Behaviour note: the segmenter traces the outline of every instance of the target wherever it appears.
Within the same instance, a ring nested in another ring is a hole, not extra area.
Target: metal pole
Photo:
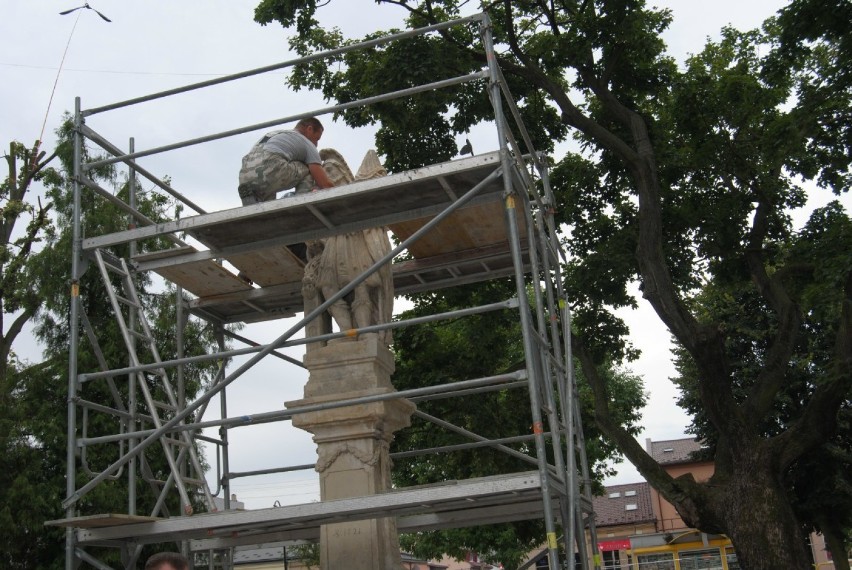
[[[228,426],[222,425],[219,430],[219,437],[221,442],[222,464],[222,478],[221,485],[224,495],[224,506],[225,510],[231,509],[230,482],[230,472]],[[227,397],[227,390],[223,389],[220,395],[220,418],[228,418]],[[219,351],[223,352],[225,348],[224,331],[224,326],[220,323],[216,327],[216,337]],[[226,377],[226,368],[228,360],[223,358],[220,366],[219,377]]]
[[[128,464],[128,511],[129,515],[135,515],[137,511],[136,480],[137,466],[137,458],[134,457]],[[137,409],[137,373],[129,373],[128,378],[128,388],[129,398],[128,405],[131,418],[130,432],[136,431],[138,426],[136,417]],[[130,207],[134,210],[138,209],[136,195],[136,172],[132,165],[129,167],[128,202]],[[128,326],[132,331],[136,331],[137,321],[136,311],[131,306],[128,310]],[[134,240],[129,243],[129,252],[130,260],[134,258],[137,252],[137,242]],[[134,217],[129,216],[128,229],[135,229],[136,225]],[[135,150],[135,139],[130,137],[128,147],[131,153]],[[132,450],[138,443],[138,438],[129,439],[129,446]],[[130,340],[133,346],[133,350],[135,353],[135,337],[131,335]],[[132,360],[127,363],[132,366]],[[109,283],[104,284],[109,287]]]
[[[148,171],[137,164],[135,161],[127,160],[126,164],[134,169],[138,174],[143,176],[156,185],[200,214],[208,213],[182,194],[178,192]],[[102,136],[89,127],[83,126],[83,132],[85,136],[115,156],[123,156],[124,154],[121,149],[113,145]],[[136,148],[129,148],[130,153],[134,152]]]
[[[262,129],[268,128],[314,116],[320,116],[352,108],[362,107],[423,92],[436,90],[488,77],[484,72],[476,72],[464,76],[460,76],[400,90],[385,94],[327,107],[304,113],[293,115],[240,128],[226,131],[150,149],[112,158],[98,160],[84,165],[82,170],[87,171],[100,166],[151,155],[221,139]]]
[[[541,383],[533,359],[537,358],[538,352],[533,343],[533,327],[528,305],[522,303],[519,310],[523,335],[526,366],[530,387],[529,391],[534,434],[537,435],[535,442],[543,504],[549,564],[552,569],[560,568],[556,529],[554,525],[551,503],[549,478],[538,389]],[[505,173],[510,172],[510,158],[506,147],[506,127],[501,104],[499,80],[496,69],[496,54],[494,50],[490,19],[486,15],[481,25],[481,31],[490,73],[489,93],[494,111],[502,163]],[[519,300],[526,300],[526,287],[524,281],[524,267],[519,245],[520,241],[517,217],[515,210],[515,193],[510,175],[503,176],[509,242],[515,271],[515,282]]]
[[[149,445],[169,431],[178,431],[224,425],[249,425],[289,419],[296,415],[336,408],[402,398],[412,395],[421,395],[446,391],[448,386],[442,385],[391,393],[386,393],[312,405],[303,406],[295,410],[284,410],[231,419],[179,425],[194,409],[206,403],[221,389],[229,383],[227,378],[191,406],[177,413],[174,418],[157,429],[137,433],[138,436],[146,435],[145,441],[115,462],[63,501],[63,506],[67,508],[78,501],[113,472],[128,462],[131,457],[139,455]],[[500,375],[455,383],[452,385],[461,388],[488,385],[503,382],[507,383],[526,378],[526,373],[519,371]],[[86,444],[116,441],[127,436],[106,436],[97,438],[88,438]],[[248,363],[240,368],[249,367]]]
[[[184,315],[182,288],[178,285],[175,290],[175,308],[176,334],[175,338],[176,346],[176,356],[178,360],[184,359],[184,335],[186,323]],[[179,363],[176,367],[176,375],[177,387],[176,394],[177,406],[179,410],[185,408],[186,402],[186,396],[184,372],[184,365]],[[187,454],[179,455],[180,461],[178,464],[178,477],[185,479],[187,475]],[[200,478],[203,474],[199,473]]]
[[[560,420],[564,420],[565,416],[560,413],[554,393],[554,382],[558,387],[560,402],[564,402],[564,392],[561,387],[563,375],[559,369],[561,363],[558,358],[560,339],[558,334],[554,335],[555,318],[550,319],[551,328],[547,326],[545,318],[545,301],[553,310],[552,295],[546,296],[542,290],[541,281],[545,282],[546,292],[551,293],[551,276],[548,261],[549,256],[539,212],[534,221],[530,215],[531,205],[524,195],[524,202],[526,206],[528,241],[531,245],[530,256],[538,331],[548,342],[541,341],[540,352],[540,365],[542,372],[542,388],[550,430],[557,435],[551,438],[551,445],[554,455],[556,478],[563,481],[566,492],[559,495],[560,516],[562,524],[566,556],[573,556],[573,533],[574,513],[571,499],[576,492],[569,485],[570,475],[568,474],[562,451],[562,428]],[[535,248],[535,228],[538,227],[539,246],[542,266],[539,266],[539,257]],[[567,441],[568,453],[573,453],[573,438]],[[553,318],[557,314],[551,311]]]
[[[513,298],[508,300],[472,308],[462,309],[400,321],[396,321],[380,325],[374,325],[336,333],[329,333],[308,338],[292,340],[275,345],[279,348],[302,345],[310,342],[355,336],[383,330],[394,329],[441,320],[466,316],[502,309],[513,309],[518,307],[518,300]],[[113,370],[82,374],[78,377],[81,383],[102,378],[107,378],[131,372],[167,368],[181,364],[196,363],[258,352],[270,345],[260,345],[229,331],[223,331],[227,336],[254,345],[247,348],[219,352],[212,354],[193,356],[175,360],[170,360]],[[284,355],[278,355],[286,360],[290,361],[294,360]],[[292,364],[303,366],[301,362],[295,360]]]
[[[478,21],[484,19],[484,14],[475,14],[467,17],[440,23],[363,42],[317,53],[296,59],[193,84],[157,93],[91,109],[84,111],[84,116],[87,116],[168,96],[223,83],[284,68],[339,55],[352,51],[377,46],[397,40],[418,36],[434,31],[438,31],[459,25],[464,23]]]
[[[415,410],[414,415],[435,424],[475,440],[482,443],[486,442],[491,443],[491,440],[458,426],[421,411]],[[495,448],[522,461],[536,463],[536,458],[532,458],[525,454],[501,445],[494,445]]]
[[[77,548],[73,551],[79,559],[90,564],[95,568],[99,570],[114,570],[110,566],[98,560],[91,555],[86,552],[83,549]]]
[[[69,361],[67,415],[66,482],[66,500],[74,496],[76,479],[76,415],[77,377],[79,334],[79,313],[80,309],[79,282],[82,265],[81,250],[81,187],[79,181],[81,170],[83,142],[79,129],[83,122],[81,111],[81,99],[75,98],[73,167],[74,175],[72,185],[73,199],[72,222],[71,281],[69,319]],[[74,529],[69,527],[66,531],[66,555],[65,566],[66,570],[74,570],[76,553]],[[74,503],[65,505],[66,518],[74,518]]]
[[[154,221],[148,218],[136,210],[130,207],[124,202],[110,192],[104,189],[91,179],[85,176],[81,176],[79,180],[81,184],[89,188],[107,201],[111,203],[117,208],[134,217],[147,226],[151,226],[156,225]],[[163,237],[180,246],[185,246],[187,243],[173,235],[169,234]],[[113,246],[118,244],[109,244]]]
[[[565,531],[574,536],[583,569],[589,568],[590,559],[586,543],[581,504],[577,495],[581,495],[591,503],[593,496],[587,455],[585,449],[585,440],[582,426],[571,342],[572,331],[571,322],[571,311],[563,286],[560,266],[557,260],[554,267],[556,292],[561,313],[562,333],[564,352],[565,382],[564,390],[566,395],[562,403],[568,437],[568,470],[570,495],[569,500],[576,521]],[[565,262],[564,252],[558,246],[558,238],[552,209],[548,207],[544,218],[548,235],[555,249]],[[596,569],[600,569],[600,556],[597,546],[597,535],[593,511],[589,516],[588,524],[592,553],[592,566]],[[542,178],[545,203],[549,206],[555,203],[546,164],[542,160],[540,173]],[[576,444],[580,462],[578,467],[574,450]],[[578,480],[578,472],[582,477],[582,481]]]
[[[563,531],[565,535],[566,555],[573,558],[575,545],[585,570],[588,564],[585,549],[585,535],[576,525],[576,513],[579,512],[576,457],[576,447],[585,446],[584,442],[576,439],[573,409],[573,403],[577,397],[574,390],[570,354],[567,359],[563,358],[561,339],[570,338],[570,322],[566,324],[566,315],[561,313],[559,309],[560,304],[567,306],[567,301],[561,293],[561,275],[557,258],[555,267],[550,266],[550,258],[545,251],[543,258],[547,283],[547,295],[548,309],[551,315],[550,328],[554,357],[557,363],[562,363],[562,370],[557,371],[560,406],[560,414],[565,424],[566,438],[566,484],[567,494],[566,501],[567,515],[563,512]],[[539,173],[541,177],[546,209],[542,215],[540,235],[544,251],[548,246],[547,239],[556,241],[557,237],[546,230],[553,227],[552,218],[553,217],[549,175],[545,161],[538,161]],[[557,315],[561,315],[562,330],[557,325]],[[554,294],[554,281],[558,292]],[[581,449],[580,453],[585,455],[585,449]]]
[[[296,415],[388,400],[407,398],[436,394],[441,395],[448,390],[463,390],[479,387],[486,389],[494,385],[514,386],[526,379],[526,371],[515,372],[446,384],[367,396],[304,406],[291,410],[281,410],[237,417],[171,426],[167,428],[174,431],[195,430],[224,425],[231,427],[258,424],[290,419]],[[80,445],[91,445],[127,439],[128,434],[88,438],[80,441]],[[146,430],[135,433],[138,436],[159,437],[163,428],[159,430]],[[104,470],[107,472],[120,466],[115,464]],[[123,464],[128,460],[124,458],[119,463]],[[137,455],[142,450],[136,450]]]

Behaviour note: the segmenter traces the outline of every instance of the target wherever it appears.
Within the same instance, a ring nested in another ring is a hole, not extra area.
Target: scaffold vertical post
[[[568,519],[563,518],[563,529],[566,534],[566,544],[571,548],[576,547],[583,570],[588,570],[589,562],[585,546],[585,535],[581,521],[582,506],[578,498],[579,493],[577,455],[585,456],[585,442],[576,429],[575,404],[578,398],[575,390],[571,347],[570,310],[562,284],[560,260],[556,259],[552,268],[553,278],[548,283],[552,286],[555,282],[555,291],[551,288],[547,292],[555,297],[549,299],[549,308],[552,314],[551,329],[554,340],[554,350],[556,359],[565,368],[559,384],[561,413],[565,423],[566,439],[566,478]],[[553,205],[554,200],[546,161],[542,160],[539,163],[545,209],[542,216],[541,238],[545,247],[549,245],[558,251],[558,239],[555,229]],[[564,352],[559,341],[560,337],[565,344]],[[561,330],[557,325],[556,318],[558,314]]]
[[[81,110],[81,100],[79,96],[75,99],[72,198],[73,202],[72,215],[71,283],[69,317],[69,362],[67,407],[66,498],[72,497],[76,490],[76,408],[80,302],[79,293],[79,280],[82,267],[81,252],[81,198],[81,187],[80,183],[83,139],[80,131],[83,121]],[[65,566],[66,570],[73,570],[75,566],[75,554],[76,550],[74,529],[69,527],[66,531],[66,555]],[[66,518],[74,517],[75,505],[70,503],[66,510]]]
[[[519,304],[518,310],[520,317],[528,379],[531,410],[545,526],[548,560],[550,568],[560,568],[556,527],[553,518],[550,485],[539,394],[541,380],[539,376],[540,370],[536,364],[538,352],[533,343],[533,327],[527,298],[522,256],[520,252],[518,222],[515,208],[516,192],[513,186],[511,171],[512,166],[506,146],[507,142],[507,128],[502,111],[501,96],[490,18],[486,15],[481,24],[481,33],[488,63],[489,77],[488,93],[493,107],[503,176],[506,221],[509,233],[509,242],[514,270],[514,275]]]
[[[128,411],[130,415],[129,424],[129,432],[134,433],[138,427],[136,419],[137,408],[136,389],[137,375],[131,372],[128,376]],[[133,457],[128,464],[128,513],[134,516],[137,512],[136,476],[137,470],[137,458]],[[129,166],[128,183],[128,204],[133,210],[137,209],[136,183],[136,171],[132,164]],[[129,311],[128,324],[131,330],[136,330],[136,315],[134,311]],[[137,254],[137,244],[135,240],[128,243],[130,260]],[[131,137],[128,144],[128,149],[131,153],[135,151],[135,139]],[[134,216],[128,216],[128,226],[131,229],[136,227]],[[138,438],[134,438],[129,441],[129,448],[133,448],[138,442]],[[133,365],[132,359],[128,358],[129,367]]]
[[[222,477],[221,484],[223,492],[224,505],[224,509],[227,510],[231,508],[230,479],[229,442],[227,426],[220,426],[220,436],[222,459]],[[221,322],[216,324],[216,338],[218,346],[218,350],[222,352],[226,350],[224,335],[224,326]],[[227,412],[227,390],[223,389],[220,395],[220,411],[222,419],[228,417]],[[226,375],[226,371],[227,359],[220,359],[220,368],[217,374],[217,380],[223,379]]]

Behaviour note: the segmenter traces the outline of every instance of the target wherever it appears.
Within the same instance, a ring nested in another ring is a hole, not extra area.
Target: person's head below
[[[144,570],[189,570],[189,561],[182,554],[174,552],[162,552],[153,555],[147,560]]]
[[[295,130],[303,135],[307,138],[316,146],[323,133],[324,129],[320,121],[314,117],[307,117],[309,118],[302,119],[297,123],[294,130]]]

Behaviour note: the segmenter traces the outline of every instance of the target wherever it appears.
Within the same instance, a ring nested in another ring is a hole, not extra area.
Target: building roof
[[[701,450],[702,446],[700,442],[692,438],[684,438],[675,440],[653,441],[650,439],[646,439],[646,450],[652,458],[661,464],[666,464],[687,463],[696,461],[692,456],[692,454]]]
[[[286,548],[282,546],[268,547],[260,547],[241,548],[234,551],[233,558],[233,563],[236,565],[263,562],[270,562],[283,561],[285,556]]]
[[[650,491],[650,485],[646,482],[637,483],[607,486],[605,495],[593,499],[594,510],[596,515],[595,521],[596,527],[643,523],[656,521],[652,507]]]

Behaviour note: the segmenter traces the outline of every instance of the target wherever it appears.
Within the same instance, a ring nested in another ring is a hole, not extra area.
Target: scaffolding
[[[488,15],[478,15],[391,35],[286,62],[84,111],[78,97],[75,110],[74,197],[68,419],[66,517],[48,524],[66,527],[66,570],[85,562],[96,568],[110,568],[92,553],[102,547],[120,548],[125,568],[134,568],[142,545],[178,541],[186,552],[219,552],[226,568],[235,546],[318,539],[320,525],[394,515],[401,533],[535,519],[543,519],[546,533],[542,538],[550,569],[563,568],[564,558],[577,557],[577,568],[598,567],[591,488],[570,349],[570,310],[562,286],[560,263],[566,261],[552,214],[554,205],[545,158],[535,151],[497,63]],[[499,303],[358,329],[359,334],[494,311],[515,311],[521,326],[525,359],[524,369],[493,376],[239,417],[228,417],[223,397],[221,419],[204,420],[206,406],[265,357],[276,354],[288,366],[301,365],[278,349],[354,334],[345,330],[311,338],[295,338],[304,326],[384,264],[390,264],[397,296],[513,276],[517,296]],[[261,475],[312,466],[289,466],[254,472],[233,471],[228,456],[228,432],[243,426],[288,421],[296,414],[397,398],[418,401],[517,388],[528,392],[532,433],[495,441],[418,411],[415,415],[470,439],[470,443],[422,453],[446,452],[487,446],[510,454],[532,466],[529,471],[399,489],[376,495],[247,511],[227,510],[233,476]],[[299,120],[478,81],[493,107],[498,147],[495,151],[303,195],[209,213],[139,165],[140,158]],[[87,117],[169,96],[435,32],[458,26],[478,26],[488,65],[478,72],[142,151],[120,149],[85,123]],[[303,264],[286,246],[373,227],[389,227],[399,244],[365,273],[313,311],[305,313],[300,289]],[[179,287],[177,349],[188,313],[215,325],[221,350],[210,355],[161,360],[134,286],[134,275],[153,271]],[[128,353],[128,366],[120,369],[79,370],[78,355],[82,331],[97,348],[97,337],[82,308],[79,280],[90,265],[99,268]],[[119,207],[136,221],[127,231],[84,237],[81,231],[81,195],[84,188]],[[132,184],[141,175],[198,214],[155,224],[136,209]],[[255,322],[288,317],[296,322],[270,344],[225,350],[225,324]],[[245,363],[228,373],[223,365],[214,381],[194,401],[184,401],[181,371],[185,364],[232,358],[251,354]],[[127,476],[129,493],[127,513],[83,514],[79,505],[97,486]],[[89,174],[96,167],[121,163],[128,167],[131,190],[127,204],[99,186]],[[78,486],[80,461],[89,446],[115,443],[119,458],[99,474],[86,470],[86,481]],[[216,445],[223,464],[216,493],[210,490],[195,448],[201,440]],[[84,423],[89,413],[103,413],[118,419],[119,434],[88,438]],[[149,517],[136,514],[137,477],[157,492],[157,504]],[[167,479],[156,480],[144,457],[154,447],[161,449],[170,470]],[[170,239],[174,247],[137,256],[135,242],[152,238]],[[87,386],[107,382],[115,400],[109,404],[85,399]],[[88,162],[82,157],[88,140],[113,156]],[[176,491],[183,507],[181,515],[170,516],[163,504]],[[249,273],[256,287],[238,278],[221,260]],[[521,441],[533,444],[534,454],[525,454],[508,446]],[[115,255],[111,248],[129,244],[130,259]],[[223,492],[226,510],[216,511],[213,496]],[[204,437],[200,431],[219,427],[220,438]],[[193,514],[193,504],[205,503],[207,512]],[[180,234],[191,236],[202,248],[181,240]],[[126,377],[126,390],[115,388]]]

